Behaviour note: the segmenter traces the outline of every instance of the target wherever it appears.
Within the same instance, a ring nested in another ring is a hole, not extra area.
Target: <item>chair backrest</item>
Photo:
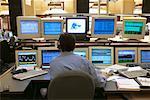
[[[69,72],[63,73],[59,75],[50,82],[48,89],[48,100],[93,100],[94,96],[95,88],[95,84],[93,78],[91,76],[84,72],[71,71]]]

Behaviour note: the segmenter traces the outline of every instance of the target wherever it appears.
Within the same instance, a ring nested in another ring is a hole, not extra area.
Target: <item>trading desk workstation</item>
[[[22,40],[16,42],[15,59],[16,62],[11,65],[10,69],[1,74],[0,79],[0,93],[2,97],[8,99],[13,97],[17,98],[14,95],[23,95],[23,97],[32,98],[36,98],[38,93],[33,93],[41,87],[48,87],[51,77],[48,71],[50,67],[49,62],[61,53],[57,47],[57,40],[60,34],[65,33],[74,35],[77,39],[76,47],[74,53],[83,57],[91,61],[95,66],[96,71],[98,76],[100,71],[101,73],[109,77],[104,88],[104,90],[109,100],[109,96],[115,94],[121,94],[121,96],[125,94],[148,94],[150,91],[150,65],[149,67],[150,59],[150,39],[144,39],[146,22],[146,18],[140,17],[125,17],[122,21],[122,29],[119,34],[115,36],[117,28],[117,21],[115,16],[106,16],[92,17],[91,35],[89,40],[86,38],[88,29],[87,28],[87,17],[72,17],[66,18],[66,22],[62,19],[41,19],[37,17],[33,17],[19,16],[17,20],[18,38]],[[29,75],[25,77],[23,76],[32,70],[36,71],[43,71],[42,74],[36,74],[35,76]],[[128,76],[124,75],[125,71],[131,73],[131,71],[140,71],[140,73]],[[138,80],[142,80],[143,78],[147,80],[148,84],[144,85],[136,81]],[[20,70],[26,68],[27,72],[16,74],[16,70]],[[129,83],[122,84],[123,80],[127,80]],[[32,95],[28,95],[27,91],[33,92]],[[64,33],[64,23],[67,25],[65,27],[66,29]],[[134,81],[138,85],[133,86]],[[17,97],[21,99],[21,96]]]

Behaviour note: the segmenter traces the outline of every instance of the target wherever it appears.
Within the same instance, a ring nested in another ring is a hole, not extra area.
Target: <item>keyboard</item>
[[[41,70],[37,70],[39,71],[33,70],[32,71],[28,71],[26,72],[13,75],[13,78],[20,80],[23,80],[34,77],[45,74],[49,73],[47,72],[49,71]]]
[[[147,70],[142,69],[142,70],[128,71],[123,71],[118,73],[128,78],[134,78],[142,76],[147,76],[148,72]]]
[[[130,67],[134,67],[139,66],[144,69],[150,69],[150,64],[128,64],[125,66]]]

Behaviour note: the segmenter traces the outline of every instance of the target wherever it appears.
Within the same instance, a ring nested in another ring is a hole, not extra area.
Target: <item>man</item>
[[[65,73],[64,72],[73,70],[78,71],[83,71],[89,74],[94,78],[96,86],[99,87],[104,87],[105,83],[105,79],[101,76],[97,77],[96,72],[93,65],[87,60],[80,56],[73,53],[73,51],[75,48],[75,42],[76,42],[74,37],[72,35],[68,34],[61,34],[59,40],[59,44],[61,44],[57,47],[60,49],[61,53],[61,55],[56,58],[52,61],[50,63],[50,76],[51,74],[52,78],[54,78],[61,73]]]

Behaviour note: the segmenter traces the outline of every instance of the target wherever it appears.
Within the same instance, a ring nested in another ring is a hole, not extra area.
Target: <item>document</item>
[[[150,87],[150,78],[144,77],[137,77],[137,80],[138,82],[141,86]]]
[[[140,89],[140,85],[133,79],[116,79],[118,90],[123,90],[127,91],[130,90],[128,91],[132,90],[139,91]]]

